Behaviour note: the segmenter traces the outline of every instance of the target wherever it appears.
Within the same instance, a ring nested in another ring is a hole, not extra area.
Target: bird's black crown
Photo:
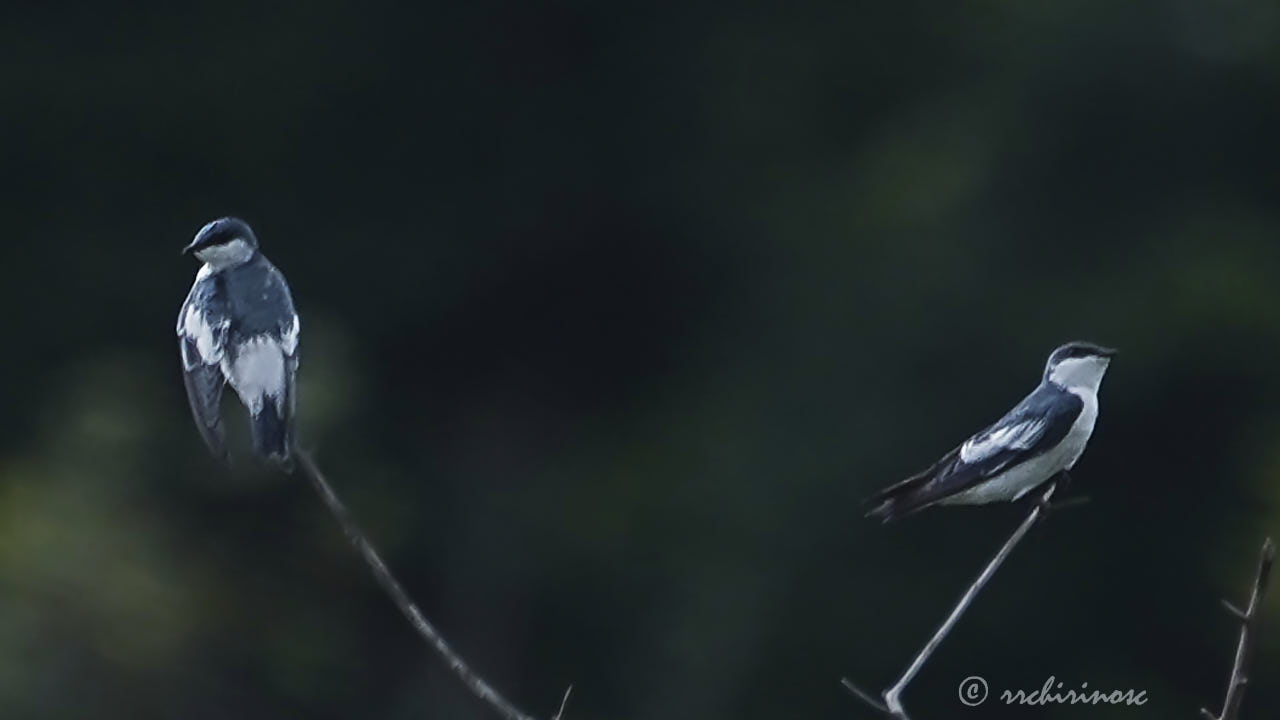
[[[1099,357],[1108,358],[1117,354],[1117,350],[1092,343],[1080,341],[1075,341],[1063,345],[1054,350],[1048,361],[1048,365],[1051,367],[1066,359],[1089,357]]]
[[[206,248],[223,244],[239,238],[255,249],[259,246],[256,237],[246,221],[233,217],[224,217],[213,221],[202,227],[193,240],[184,250],[186,254]]]

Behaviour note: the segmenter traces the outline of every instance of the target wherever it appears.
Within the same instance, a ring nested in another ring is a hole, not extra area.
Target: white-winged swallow
[[[224,217],[203,226],[183,252],[204,262],[178,316],[177,327],[186,388],[197,429],[216,458],[226,461],[225,436],[219,413],[223,386],[229,383],[249,412],[254,450],[260,457],[287,468],[291,467],[294,443],[295,381],[298,364],[299,322],[285,278],[259,250],[257,239],[248,224],[238,218]]]
[[[1040,384],[1016,406],[995,423],[969,438],[928,468],[878,493],[867,502],[872,507],[867,515],[888,522],[934,504],[977,504],[1016,500],[1069,471],[1082,454],[1093,431],[1098,413],[1098,389],[1115,350],[1084,342],[1072,342],[1055,349],[1049,357]]]

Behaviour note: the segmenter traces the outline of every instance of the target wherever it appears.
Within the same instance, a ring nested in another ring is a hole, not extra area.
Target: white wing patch
[[[1008,449],[1029,449],[1041,435],[1045,425],[1045,420],[1031,419],[998,428],[989,433],[973,437],[964,443],[960,450],[960,457],[964,462],[971,463],[986,459],[997,452]]]
[[[285,352],[281,344],[268,335],[259,335],[246,341],[237,348],[234,361],[224,358],[222,362],[223,373],[252,414],[257,415],[262,409],[266,398],[271,398],[282,413],[286,391],[286,375]]]
[[[199,357],[199,364],[218,364],[223,358],[223,349],[217,340],[217,332],[225,329],[229,323],[224,319],[215,326],[210,324],[205,316],[198,308],[195,303],[190,303],[187,307],[182,326],[182,333],[195,342]],[[187,358],[184,351],[184,364],[188,370],[196,365],[192,358]]]
[[[297,349],[300,326],[300,322],[298,317],[295,313],[291,319],[291,323],[284,331],[281,338],[281,347],[284,353],[290,356],[294,355]]]

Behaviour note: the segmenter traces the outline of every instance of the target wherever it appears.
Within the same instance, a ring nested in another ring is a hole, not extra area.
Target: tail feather
[[[257,414],[252,416],[251,429],[255,452],[263,459],[286,468],[292,467],[293,434],[292,421],[287,412],[282,412],[273,402],[267,401]]]
[[[926,469],[884,489],[868,500],[867,504],[872,506],[865,516],[877,518],[886,523],[914,513],[939,501],[946,490],[933,481],[953,468],[957,460],[960,448],[958,446]]]
[[[908,478],[885,489],[868,499],[865,504],[871,507],[866,513],[866,517],[877,519],[884,523],[907,516],[931,504],[933,498],[922,497],[921,491],[933,476],[933,468]]]
[[[874,498],[868,501],[869,508],[866,513],[866,517],[873,518],[885,523],[898,519],[922,508],[924,504],[912,503],[909,491],[903,494],[880,498]]]

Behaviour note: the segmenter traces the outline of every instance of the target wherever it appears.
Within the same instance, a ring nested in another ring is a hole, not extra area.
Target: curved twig
[[[428,621],[389,570],[377,551],[323,476],[310,453],[298,449],[296,454],[300,462],[300,471],[311,481],[318,493],[369,567],[375,579],[405,616],[417,632],[444,660],[450,668],[477,698],[486,703],[507,720],[535,720],[531,716],[518,709],[508,701],[471,668],[446,641],[436,628]]]
[[[1238,716],[1248,678],[1246,673],[1248,664],[1252,656],[1259,623],[1260,607],[1265,596],[1271,569],[1275,558],[1276,548],[1271,538],[1266,538],[1263,544],[1251,596],[1247,608],[1242,611],[1224,599],[1223,606],[1242,624],[1232,670],[1221,713],[1216,716],[1206,708],[1201,708],[1201,717],[1207,720],[1235,720]]]

